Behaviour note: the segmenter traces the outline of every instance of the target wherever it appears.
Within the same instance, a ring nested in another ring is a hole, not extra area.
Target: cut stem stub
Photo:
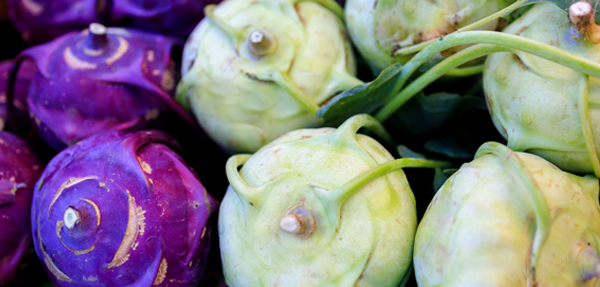
[[[73,228],[81,221],[79,213],[74,209],[71,207],[67,207],[67,208],[64,215],[64,219],[65,225],[69,230]]]
[[[595,23],[595,12],[593,8],[589,2],[585,1],[581,1],[574,3],[569,7],[568,16],[569,20],[572,25],[570,32],[574,39],[579,40],[590,40],[595,43],[600,43],[600,29]]]
[[[279,222],[279,226],[281,230],[289,234],[297,235],[303,238],[308,238],[314,231],[315,224],[314,217],[308,211],[303,208],[299,208],[290,212],[281,218]]]

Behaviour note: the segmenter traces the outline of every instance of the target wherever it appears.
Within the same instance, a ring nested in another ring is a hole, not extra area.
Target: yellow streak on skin
[[[141,166],[143,171],[148,174],[150,174],[152,173],[152,169],[150,165],[142,160],[138,157],[137,159]]]
[[[137,207],[134,199],[128,190],[126,190],[128,195],[129,211],[128,221],[125,235],[122,242],[119,247],[113,259],[106,268],[108,269],[120,266],[126,262],[129,258],[129,252],[134,244],[137,238],[139,230],[138,225],[137,211]]]
[[[80,198],[80,200],[87,202],[94,208],[96,215],[96,226],[100,226],[101,214],[97,205],[92,201],[88,199],[84,199]]]
[[[73,281],[63,272],[57,267],[47,253],[42,242],[41,231],[40,220],[40,216],[38,216],[37,219],[38,230],[37,234],[40,248],[41,249],[43,254],[44,260],[48,269],[57,279],[58,280],[67,282],[72,283]]]
[[[155,286],[161,284],[164,280],[166,276],[168,266],[167,262],[165,258],[163,258],[160,264],[159,269],[155,278],[155,280],[153,284]]]
[[[88,176],[86,177],[76,178],[72,177],[70,178],[65,182],[61,185],[55,194],[48,208],[48,215],[50,215],[51,208],[53,205],[57,200],[65,189],[77,184],[78,184],[86,180],[94,179],[98,179],[98,177],[94,176]]]
[[[109,66],[110,65],[119,59],[128,51],[129,47],[129,43],[122,36],[118,36],[119,43],[119,47],[118,47],[116,52],[112,56],[107,59],[106,58],[106,62]]]
[[[79,59],[73,54],[69,46],[64,50],[63,57],[63,58],[65,62],[70,68],[74,69],[87,70],[96,69],[98,65],[90,63],[89,63]]]
[[[88,248],[84,250],[75,250],[68,247],[64,242],[60,233],[60,231],[64,226],[64,222],[62,221],[57,221],[56,228],[56,234],[63,246],[76,255],[81,255],[86,254],[90,252],[95,249],[95,244]]]

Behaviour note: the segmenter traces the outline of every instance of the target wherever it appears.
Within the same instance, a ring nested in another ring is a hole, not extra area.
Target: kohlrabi
[[[419,225],[415,239],[414,264],[417,282],[421,286],[598,286],[600,274],[600,215],[598,178],[594,176],[581,177],[564,172],[545,160],[535,155],[513,151],[498,143],[485,143],[478,151],[473,161],[462,166],[438,191]]]
[[[11,286],[17,269],[31,242],[31,234],[30,215],[34,185],[42,171],[43,165],[32,152],[24,140],[8,132],[0,131],[0,286]]]
[[[564,170],[575,172],[600,174],[600,162],[598,156],[600,145],[600,112],[597,105],[600,100],[600,79],[527,53],[515,52],[513,53],[496,53],[488,57],[484,72],[484,87],[491,115],[496,126],[508,141],[508,146],[514,150],[530,152],[544,157]],[[596,61],[600,60],[600,28],[594,23],[594,10],[589,2],[580,2],[571,6],[568,14],[563,10],[551,4],[538,4],[507,28],[504,32],[514,34],[557,47],[570,53]]]
[[[230,186],[221,205],[219,216],[219,232],[221,252],[226,280],[230,286],[397,286],[409,278],[413,241],[416,224],[415,199],[401,167],[435,167],[443,163],[417,159],[394,159],[381,144],[369,137],[355,133],[362,127],[367,127],[384,137],[385,132],[379,123],[368,115],[356,115],[338,128],[304,129],[289,132],[263,147],[253,155],[237,155],[230,158],[226,168]]]
[[[286,0],[228,0],[217,6],[208,6],[206,16],[193,32],[185,46],[182,67],[183,78],[178,87],[177,100],[183,105],[193,110],[199,122],[211,137],[222,147],[231,152],[253,152],[282,134],[299,128],[319,126],[321,122],[315,114],[319,107],[339,92],[362,83],[354,77],[355,71],[354,59],[342,20],[344,10],[333,0],[306,1]]]
[[[177,41],[168,37],[139,31],[131,29],[107,28],[99,24],[91,24],[89,29],[65,35],[48,43],[30,48],[20,53],[12,69],[7,94],[8,100],[13,96],[16,67],[23,61],[34,61],[38,70],[31,83],[28,100],[28,107],[35,126],[42,137],[54,148],[59,149],[95,134],[112,131],[131,131],[141,129],[154,122],[162,113],[171,109],[177,111],[192,124],[197,124],[175,101],[171,95],[175,86],[175,66],[170,53]]]
[[[115,132],[90,137],[62,151],[48,164],[35,187],[31,221],[35,248],[47,271],[54,286],[196,286],[208,254],[210,227],[207,223],[209,215],[216,209],[217,203],[205,190],[197,176],[171,148],[177,146],[173,139],[160,131],[147,130],[133,133]]]
[[[10,20],[26,42],[36,44],[48,41],[68,32],[82,30],[90,24],[95,22],[110,26],[125,26],[182,38],[187,37],[203,16],[203,9],[208,4],[218,3],[219,0],[114,0],[8,0],[9,16]]]
[[[14,91],[13,101],[11,105],[7,102],[6,91],[6,86],[9,75],[9,70],[11,65],[11,61],[0,62],[0,130],[5,130],[11,123],[17,126],[15,127],[10,127],[19,131],[27,130],[30,128],[30,124],[27,103],[27,97],[30,83],[36,71],[35,66],[29,62],[23,63],[18,71]]]
[[[348,0],[345,7],[346,19],[349,33],[354,43],[375,74],[394,63],[404,63],[409,60],[412,55],[394,55],[395,50],[438,38],[483,18],[500,10],[506,6],[510,0],[466,0],[454,1],[444,0],[436,1],[414,0]],[[496,29],[498,21],[494,20],[479,27],[479,29],[492,30]]]

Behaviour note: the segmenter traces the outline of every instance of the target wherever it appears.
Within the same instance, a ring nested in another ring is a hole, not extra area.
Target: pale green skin
[[[530,195],[516,174],[521,172],[510,168],[503,158],[496,155],[486,154],[461,167],[437,192],[418,228],[415,241],[414,262],[416,276],[419,286],[529,286],[527,274],[537,217]],[[562,171],[552,164],[537,156],[524,153],[511,153],[525,166],[525,176],[536,182],[542,199],[538,206],[546,205],[545,211],[551,219],[548,236],[540,251],[539,260],[535,267],[537,286],[600,286],[598,279],[594,278],[584,281],[582,267],[576,256],[581,247],[589,244],[597,253],[600,249],[600,215],[598,178],[592,176],[580,177]]]
[[[219,238],[224,272],[228,285],[233,286],[397,286],[411,265],[414,233],[416,229],[416,209],[414,196],[402,171],[393,171],[377,178],[349,194],[340,193],[340,187],[365,171],[393,159],[383,146],[369,136],[355,135],[361,115],[350,119],[338,129],[329,128],[297,130],[284,135],[262,148],[247,160],[238,175],[236,166],[243,163],[242,156],[233,157],[228,164],[228,177],[231,184],[221,204],[219,216]],[[309,238],[302,238],[279,230],[279,221],[288,210],[300,203],[312,213],[317,224],[314,232]]]
[[[422,0],[348,0],[345,7],[346,19],[348,30],[352,40],[375,74],[395,63],[406,63],[413,55],[391,57],[394,46],[406,47],[433,39],[452,32],[498,11],[506,6],[505,0],[438,0],[434,1]],[[494,20],[478,28],[484,30],[495,30],[498,21]]]
[[[508,140],[508,146],[514,150],[530,152],[541,156],[567,171],[581,173],[589,173],[594,172],[590,154],[587,148],[583,130],[579,99],[586,99],[590,105],[587,111],[588,121],[584,121],[592,130],[590,137],[593,141],[594,150],[598,151],[600,147],[600,111],[596,104],[600,99],[600,80],[547,60],[522,52],[517,54],[523,64],[518,63],[511,53],[496,53],[487,58],[484,73],[484,87],[493,121],[497,128]],[[587,41],[576,41],[569,33],[570,25],[566,12],[551,3],[536,5],[511,25],[506,28],[505,32],[515,34],[521,31],[521,36],[548,44],[596,61],[600,60],[600,45]]]
[[[221,3],[214,11],[214,16],[237,32],[235,40],[207,17],[203,19],[193,33],[185,46],[182,69],[183,78],[178,86],[177,99],[181,104],[192,109],[202,127],[222,148],[234,153],[253,152],[282,134],[300,128],[321,126],[322,120],[316,117],[315,112],[305,108],[279,83],[273,80],[275,72],[289,76],[291,83],[305,95],[316,108],[341,91],[362,83],[355,78],[355,62],[342,20],[325,7],[311,1],[273,0],[229,0]],[[257,28],[277,37],[277,49],[272,53],[259,58],[252,55],[248,48],[248,36]],[[253,75],[258,79],[252,79],[249,74]]]

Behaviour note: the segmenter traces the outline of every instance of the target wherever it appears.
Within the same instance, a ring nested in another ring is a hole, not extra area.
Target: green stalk
[[[589,80],[589,76],[584,75],[579,83],[580,90],[578,94],[578,106],[583,135],[586,146],[592,165],[594,172],[597,177],[600,177],[600,161],[596,149],[596,144],[595,144],[590,120],[589,109],[588,94]]]
[[[455,68],[449,71],[445,74],[446,76],[459,77],[466,77],[478,74],[483,72],[485,65],[481,64],[482,65],[478,65],[470,67],[459,68]]]
[[[250,159],[251,155],[249,154],[239,154],[241,155],[236,155],[229,158],[226,164],[226,174],[228,179],[231,186],[238,196],[240,196],[250,203],[255,204],[259,203],[257,195],[258,192],[252,187],[248,185],[245,181],[240,175],[238,171],[238,167],[244,164]]]
[[[509,167],[511,172],[523,186],[534,210],[536,216],[535,221],[536,227],[533,240],[530,257],[530,263],[528,275],[531,279],[531,286],[536,286],[536,279],[535,274],[541,251],[541,250],[549,235],[552,223],[552,218],[545,198],[541,190],[530,174],[526,166],[524,166],[515,153],[507,147],[495,142],[488,142],[480,147],[475,156],[477,158],[487,154],[491,154],[496,156]]]
[[[501,10],[482,19],[476,22],[459,29],[453,33],[457,33],[470,31],[482,26],[503,16],[510,13],[519,8],[525,5],[534,3],[527,3],[526,4],[527,0],[519,0]],[[419,52],[420,51],[439,40],[439,38],[436,38],[414,45],[404,48],[398,50],[394,52],[393,56],[408,55]]]
[[[355,139],[357,133],[360,128],[367,128],[390,146],[395,146],[395,142],[389,133],[385,129],[382,124],[370,115],[366,114],[358,114],[345,121],[342,125],[339,126],[335,133],[337,138],[339,139],[338,142],[346,144],[347,139]]]
[[[431,83],[450,71],[454,68],[468,62],[491,53],[507,51],[508,49],[503,47],[491,45],[475,45],[459,52],[439,63],[430,69],[410,84],[397,95],[393,97],[391,101],[386,104],[376,115],[377,119],[382,122],[388,118],[407,101],[422,90]]]
[[[368,170],[355,177],[355,178],[335,190],[335,191],[331,193],[336,195],[335,202],[342,203],[346,201],[350,197],[358,190],[370,182],[386,174],[406,167],[421,168],[430,168],[447,167],[451,165],[447,162],[431,160],[410,158],[402,158],[383,163]]]
[[[518,36],[506,33],[486,31],[471,31],[461,33],[451,34],[441,39],[433,45],[427,47],[410,60],[403,68],[398,80],[395,85],[390,94],[395,95],[401,89],[412,74],[426,61],[433,56],[445,50],[456,46],[470,44],[489,44],[512,49],[514,53],[518,51],[529,53],[557,63],[565,66],[585,74],[600,78],[600,63],[573,54],[553,46]],[[375,116],[381,121],[387,119],[393,112],[399,108],[403,101],[396,95],[387,102],[385,107]]]

